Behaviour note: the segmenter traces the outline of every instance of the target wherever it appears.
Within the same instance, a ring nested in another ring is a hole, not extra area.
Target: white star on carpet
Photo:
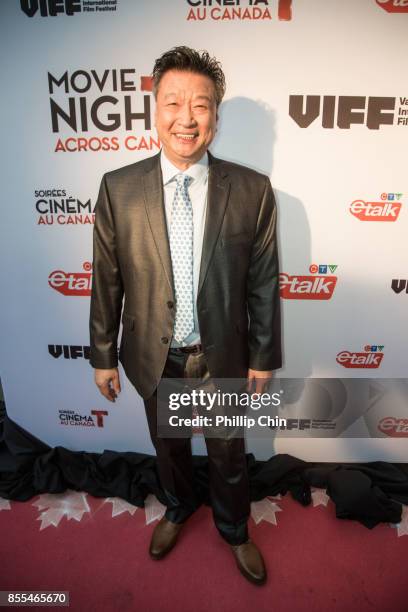
[[[112,518],[126,512],[130,513],[133,516],[137,509],[137,506],[135,506],[126,501],[121,498],[117,497],[110,497],[105,499],[104,503],[108,503],[108,502],[112,503]]]
[[[331,498],[326,494],[325,489],[321,488],[317,488],[313,487],[311,491],[311,495],[314,507],[321,505],[327,506],[328,502]]]
[[[58,494],[42,494],[32,505],[43,511],[37,520],[41,520],[41,524],[40,531],[51,525],[57,527],[65,514],[68,520],[73,519],[81,521],[82,517],[85,512],[91,512],[86,498],[87,494],[82,492],[67,490],[66,492]]]
[[[160,503],[157,498],[153,494],[149,494],[144,501],[145,509],[146,525],[147,525],[156,520],[162,519],[160,518],[164,515],[167,507]]]
[[[399,537],[404,535],[408,535],[408,507],[407,505],[403,505],[401,520],[399,523],[394,523],[396,524],[391,523],[389,525],[393,528],[397,529],[397,536]]]
[[[3,510],[11,510],[11,506],[9,500],[7,500],[3,498],[0,497],[0,511]]]
[[[264,520],[272,524],[277,525],[276,515],[275,517],[275,513],[283,510],[275,503],[271,501],[267,497],[262,500],[253,502],[251,502],[251,516],[257,525],[263,520]]]

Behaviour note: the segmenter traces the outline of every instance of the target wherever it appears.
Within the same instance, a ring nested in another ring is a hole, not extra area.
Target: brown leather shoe
[[[151,558],[159,560],[164,557],[174,546],[177,540],[178,535],[184,524],[184,522],[179,524],[174,523],[168,520],[163,516],[158,523],[155,528],[152,535],[149,551]]]
[[[262,556],[255,544],[250,538],[246,543],[236,546],[231,546],[234,555],[240,572],[250,581],[255,584],[260,585],[265,584],[267,575],[266,570]]]

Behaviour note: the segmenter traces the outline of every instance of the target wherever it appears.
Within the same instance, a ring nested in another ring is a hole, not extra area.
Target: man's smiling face
[[[155,125],[165,153],[169,160],[181,170],[185,170],[191,165],[199,160],[205,152],[215,136],[217,119],[217,114],[214,83],[208,76],[187,71],[173,69],[165,72],[158,86],[155,115]]]

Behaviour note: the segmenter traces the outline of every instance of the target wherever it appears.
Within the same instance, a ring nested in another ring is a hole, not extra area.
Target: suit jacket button
[[[168,339],[167,337],[163,337],[162,336],[161,341],[163,344],[167,344],[169,340]]]
[[[167,305],[169,309],[173,308],[174,304],[174,302],[172,301],[167,301]]]

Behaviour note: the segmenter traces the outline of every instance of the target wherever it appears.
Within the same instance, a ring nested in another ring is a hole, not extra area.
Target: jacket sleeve
[[[247,281],[247,302],[249,318],[249,368],[261,371],[279,369],[282,365],[280,300],[279,281],[279,265],[276,230],[277,224],[277,207],[269,177],[265,176],[265,186],[259,210],[255,237],[252,249]]]
[[[95,221],[93,231],[93,272],[89,322],[90,338],[90,364],[95,368],[110,369],[118,366],[117,343],[124,290],[117,257],[115,225],[109,193],[105,174],[102,179],[95,208]]]

